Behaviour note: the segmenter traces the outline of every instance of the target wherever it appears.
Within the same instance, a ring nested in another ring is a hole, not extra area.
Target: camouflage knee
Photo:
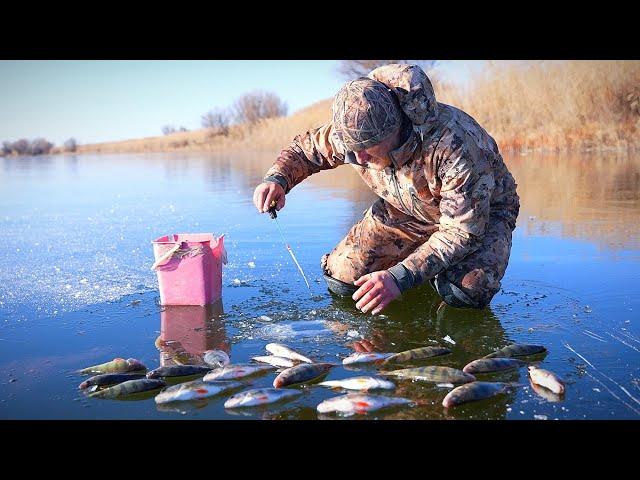
[[[332,276],[331,273],[327,267],[327,261],[329,254],[327,253],[321,257],[321,261],[320,262],[323,273],[323,277],[327,284],[329,291],[336,294],[344,297],[347,296],[351,296],[359,288],[354,285],[346,283]]]
[[[460,289],[463,291],[481,308],[488,305],[500,288],[500,282],[497,277],[499,274],[495,268],[488,267],[486,268],[475,268],[469,271],[458,281],[448,276],[456,285],[460,285]]]

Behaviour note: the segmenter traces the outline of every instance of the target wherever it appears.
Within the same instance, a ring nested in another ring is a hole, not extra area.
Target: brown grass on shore
[[[318,102],[287,117],[280,117],[262,120],[256,125],[243,124],[230,126],[228,135],[216,135],[213,130],[204,129],[186,132],[177,132],[169,135],[128,140],[117,142],[110,142],[82,145],[78,145],[75,154],[90,153],[126,153],[185,151],[209,151],[216,152],[245,150],[262,151],[276,153],[290,143],[294,136],[315,127],[319,126],[330,119],[331,99]],[[62,153],[61,149],[54,149],[54,153]]]
[[[534,149],[565,150],[578,150],[637,149],[640,145],[640,61],[529,61],[525,62],[490,62],[484,70],[475,74],[466,88],[455,87],[439,81],[435,86],[437,100],[461,109],[473,116],[497,141],[501,149],[520,151]],[[254,126],[236,125],[231,127],[227,136],[213,135],[207,130],[175,133],[165,136],[78,146],[77,153],[101,152],[105,153],[166,151],[231,151],[248,149],[276,153],[290,143],[294,136],[330,120],[331,98],[312,105],[289,116],[265,120]]]
[[[467,89],[454,89],[445,85],[436,86],[437,100],[460,108],[475,118],[496,140],[502,149],[523,150],[539,148],[560,150],[581,149],[636,148],[640,146],[640,110],[638,103],[640,92],[640,61],[533,61],[527,62],[492,62],[472,79]]]

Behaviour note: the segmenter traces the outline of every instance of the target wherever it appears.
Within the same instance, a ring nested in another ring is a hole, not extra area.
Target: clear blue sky
[[[183,126],[191,130],[200,128],[200,116],[212,108],[229,106],[242,94],[259,89],[273,91],[288,104],[289,113],[334,95],[345,80],[336,71],[338,61],[313,60],[267,61],[97,61],[0,61],[0,141],[43,137],[59,145],[72,136],[80,143],[91,143],[161,135],[161,127],[165,125]],[[445,67],[458,76],[463,76],[470,62],[450,62]]]

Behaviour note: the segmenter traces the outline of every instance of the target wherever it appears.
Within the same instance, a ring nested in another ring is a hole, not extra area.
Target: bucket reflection
[[[161,312],[161,322],[160,335],[156,341],[156,346],[160,352],[160,366],[166,366],[184,364],[204,364],[203,355],[206,350],[222,350],[228,354],[230,350],[230,343],[224,327],[222,298],[213,304],[201,306],[163,306]]]

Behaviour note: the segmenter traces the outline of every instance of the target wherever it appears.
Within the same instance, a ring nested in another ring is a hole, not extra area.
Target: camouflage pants
[[[348,234],[329,254],[325,254],[321,260],[321,266],[326,274],[344,282],[351,284],[362,275],[392,267],[404,259],[438,230],[436,226],[417,221],[414,217],[404,214],[380,198],[366,211],[363,219],[352,227]],[[447,304],[456,307],[481,308],[487,305],[500,288],[500,281],[504,275],[508,263],[512,242],[512,230],[505,220],[491,217],[479,248],[460,262],[441,272],[429,282]]]

